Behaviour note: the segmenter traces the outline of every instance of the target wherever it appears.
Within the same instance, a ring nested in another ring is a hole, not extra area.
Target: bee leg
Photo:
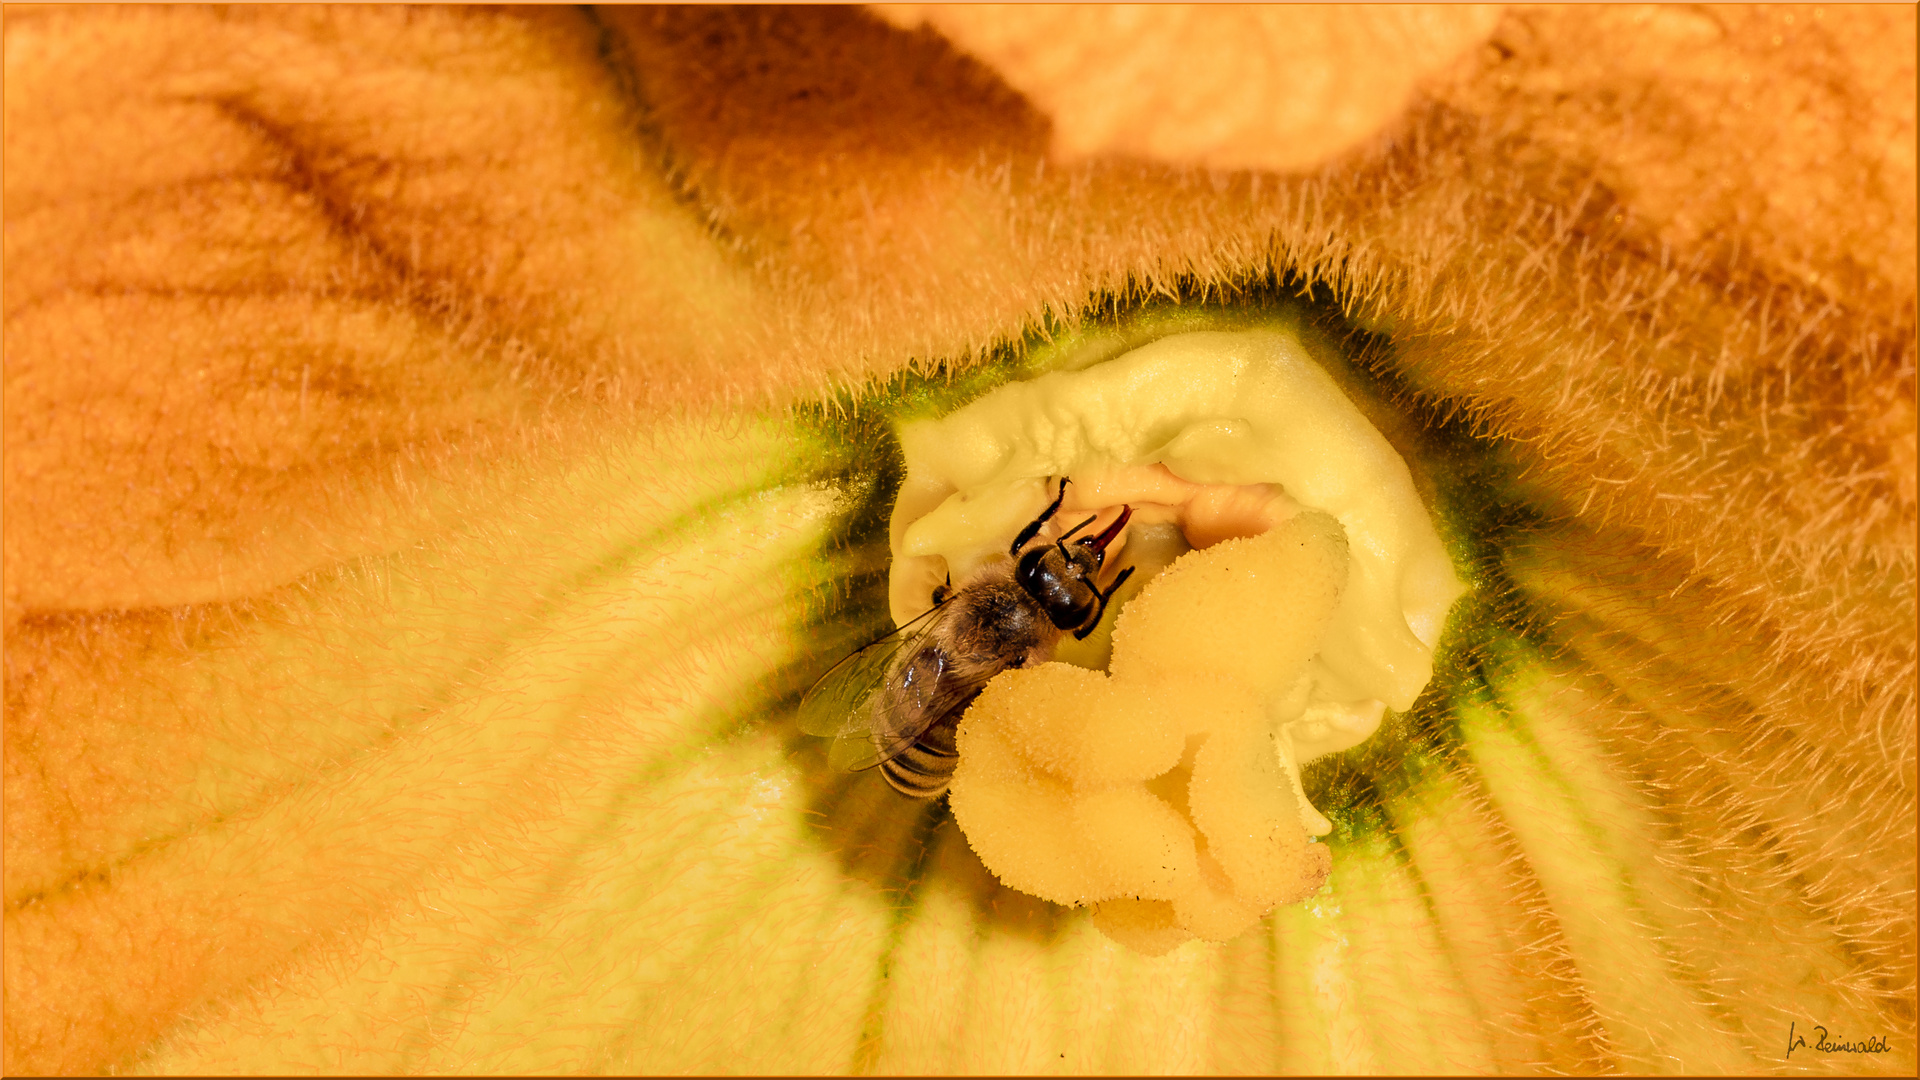
[[[933,591],[931,597],[932,604],[937,607],[945,602],[952,594],[953,590],[950,572],[944,584],[936,587]]]
[[[1013,542],[1009,550],[1009,554],[1017,558],[1025,544],[1032,540],[1049,519],[1057,512],[1064,499],[1064,490],[1070,480],[1062,477],[1056,497],[1038,516],[1023,529]]]
[[[1098,594],[1099,600],[1095,615],[1085,626],[1074,634],[1076,640],[1083,640],[1098,627],[1110,599],[1134,572],[1135,568],[1130,566],[1121,570],[1110,587],[1103,593]]]

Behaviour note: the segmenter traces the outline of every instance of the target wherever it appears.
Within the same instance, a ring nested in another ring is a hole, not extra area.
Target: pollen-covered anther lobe
[[[1056,663],[1004,673],[988,686],[959,727],[960,764],[950,795],[956,819],[985,864],[1009,886],[1069,906],[1128,901],[1096,920],[1108,933],[1144,952],[1162,952],[1191,936],[1223,941],[1243,931],[1275,904],[1301,899],[1322,885],[1331,867],[1325,847],[1311,843],[1277,734],[1274,695],[1302,678],[1345,588],[1348,560],[1344,530],[1328,515],[1306,511],[1259,536],[1233,540],[1184,556],[1152,582],[1119,618],[1111,675]]]

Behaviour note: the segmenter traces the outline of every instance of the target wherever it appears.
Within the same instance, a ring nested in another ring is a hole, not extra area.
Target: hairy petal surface
[[[1415,88],[1382,135],[1308,164],[1167,145],[1068,163],[1052,155],[1066,115],[938,34],[847,9],[230,9],[175,7],[7,12],[4,218],[5,1071],[1910,1072],[1914,1065],[1913,9],[1516,10],[1460,39],[1486,43]],[[1045,362],[1051,339],[1127,344],[1292,303],[1302,293],[1380,429],[1408,454],[1476,591],[1420,704],[1303,778],[1336,825],[1329,886],[1236,939],[1147,960],[1113,947],[1078,913],[1000,889],[944,815],[914,812],[872,778],[834,775],[789,717],[810,678],[881,627],[892,417],[945,408]],[[1783,1054],[1789,1023],[1890,1049],[1882,1055]],[[1060,43],[1092,58],[1125,50],[1118,39]]]

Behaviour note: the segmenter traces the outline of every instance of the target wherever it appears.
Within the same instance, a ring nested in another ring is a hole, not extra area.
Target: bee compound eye
[[[1050,547],[1040,547],[1029,550],[1021,556],[1016,572],[1016,580],[1032,595],[1039,596],[1047,574],[1045,564],[1047,556],[1054,550]]]

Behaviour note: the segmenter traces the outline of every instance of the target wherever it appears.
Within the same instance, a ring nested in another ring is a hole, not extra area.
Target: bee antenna
[[[1082,529],[1093,523],[1099,515],[1095,514],[1066,532],[1059,537],[1057,543],[1064,545],[1064,542]]]

